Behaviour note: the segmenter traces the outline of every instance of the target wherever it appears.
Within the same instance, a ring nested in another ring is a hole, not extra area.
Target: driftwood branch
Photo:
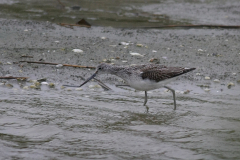
[[[16,79],[25,80],[29,78],[27,77],[13,77],[9,76],[11,77],[0,77],[0,79]]]
[[[34,63],[41,64],[56,65],[61,64],[59,63],[55,63],[47,62],[33,61],[19,61],[19,62]],[[86,68],[95,69],[95,67],[87,66],[72,65],[70,64],[63,64],[61,65],[71,67],[82,68]]]

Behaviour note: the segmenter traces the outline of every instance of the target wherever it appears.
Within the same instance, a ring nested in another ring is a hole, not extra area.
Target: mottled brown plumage
[[[146,104],[147,100],[147,91],[164,87],[172,91],[174,99],[174,109],[176,109],[175,91],[172,89],[166,86],[165,85],[170,82],[171,79],[178,76],[193,70],[196,68],[171,67],[167,67],[163,65],[153,64],[131,65],[133,66],[121,66],[102,63],[96,69],[95,73],[82,84],[81,83],[80,87],[82,86],[92,79],[99,73],[112,74],[124,79],[128,86],[129,86],[136,89],[137,90],[145,91],[145,98],[144,105]]]

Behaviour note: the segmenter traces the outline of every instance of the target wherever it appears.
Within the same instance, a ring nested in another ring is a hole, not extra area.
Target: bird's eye
[[[97,69],[101,70],[103,68],[100,67]]]

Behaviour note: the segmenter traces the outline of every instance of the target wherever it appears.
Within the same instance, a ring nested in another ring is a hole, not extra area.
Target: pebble
[[[80,49],[74,49],[71,51],[78,53],[82,53],[84,51]]]
[[[53,83],[49,83],[49,87],[52,88],[56,87],[55,86],[55,84]],[[46,81],[46,83],[47,83],[47,82]]]
[[[158,52],[156,50],[152,50],[153,54],[154,53]]]
[[[9,65],[13,64],[11,62],[7,62],[8,66]]]
[[[130,52],[131,55],[135,56],[139,56],[143,57],[144,56],[140,54],[135,52]]]
[[[137,47],[143,47],[145,45],[141,44],[136,44]]]
[[[107,38],[105,37],[101,37],[101,39],[105,40]]]
[[[35,83],[34,81],[34,85],[37,87],[39,87],[41,85],[40,82],[36,81]]]
[[[206,92],[209,92],[211,90],[207,88],[203,90]]]
[[[42,85],[48,85],[48,82],[41,82]]]
[[[122,61],[123,63],[127,63],[129,61]]]
[[[206,76],[205,79],[206,80],[210,80],[210,77]]]
[[[119,45],[129,45],[129,43],[125,42],[120,42]]]
[[[232,82],[229,82],[231,83],[228,83],[227,87],[228,85],[228,87],[236,85]]]
[[[62,68],[64,66],[62,64],[58,64],[57,66],[56,64],[56,68]]]
[[[198,76],[202,75],[200,73],[196,73],[197,77]]]
[[[55,43],[59,43],[59,41],[54,41]]]
[[[203,52],[203,50],[202,49],[198,49],[198,52]]]
[[[37,89],[35,88],[38,88],[34,85],[30,85],[29,88]]]
[[[39,79],[36,81],[41,82],[45,82],[46,80],[46,78],[41,78],[43,79]]]
[[[28,86],[24,86],[23,88],[24,90],[28,90],[30,88]]]
[[[236,73],[232,73],[232,75],[236,75]]]
[[[38,81],[36,80],[29,80],[30,83],[36,83]]]
[[[221,82],[217,79],[212,80],[216,83],[217,83]]]

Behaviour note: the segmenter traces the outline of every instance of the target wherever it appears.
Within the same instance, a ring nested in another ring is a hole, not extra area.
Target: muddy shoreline
[[[224,82],[231,81],[237,81],[239,77],[240,64],[238,66],[240,55],[240,45],[239,47],[240,35],[239,30],[235,29],[181,29],[163,30],[151,29],[147,30],[143,29],[119,29],[100,27],[93,27],[89,29],[76,27],[73,29],[63,27],[47,22],[1,20],[2,39],[0,43],[1,47],[1,73],[3,77],[6,73],[15,76],[24,76],[28,77],[53,79],[58,82],[63,79],[67,79],[72,75],[79,75],[84,76],[90,72],[86,69],[77,69],[69,68],[59,69],[62,75],[58,81],[58,74],[46,72],[46,69],[56,70],[54,66],[50,66],[34,64],[21,64],[25,67],[21,68],[17,64],[9,65],[4,65],[8,62],[12,63],[24,60],[35,61],[44,60],[42,61],[64,64],[95,66],[102,62],[106,62],[122,65],[127,65],[145,63],[150,63],[149,60],[155,58],[161,64],[169,66],[177,66],[196,67],[195,74],[191,76],[192,80],[197,78],[197,81],[205,81],[204,77],[207,76],[211,77],[211,80],[218,79]],[[74,49],[82,49],[83,53],[78,53],[71,51]],[[134,56],[129,53],[134,52],[141,54],[143,56]],[[32,56],[34,58],[21,58],[22,55]],[[129,43],[128,45],[120,45],[121,41]],[[202,76],[195,76],[196,73],[200,73]],[[20,74],[19,70],[23,70]]]

